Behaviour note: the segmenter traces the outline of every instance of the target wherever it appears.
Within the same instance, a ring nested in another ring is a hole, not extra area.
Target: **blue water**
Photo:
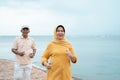
[[[76,64],[72,64],[72,68],[73,76],[80,78],[83,80],[120,80],[120,45],[120,36],[104,37],[99,36],[95,37],[91,36],[67,36],[68,40],[70,40],[71,41],[76,52],[79,58],[77,63]],[[12,44],[14,39],[17,36],[0,36],[0,59],[4,59],[15,60],[15,56],[14,55],[11,51]],[[41,65],[41,55],[45,49],[48,43],[52,40],[52,36],[32,36],[36,42],[37,46],[37,52],[33,60],[33,63],[43,68]]]

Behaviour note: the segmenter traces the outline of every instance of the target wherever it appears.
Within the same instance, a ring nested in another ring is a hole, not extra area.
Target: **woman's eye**
[[[59,30],[56,32],[65,32],[63,30]]]

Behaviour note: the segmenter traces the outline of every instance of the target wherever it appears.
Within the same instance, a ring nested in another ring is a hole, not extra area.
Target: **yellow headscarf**
[[[60,40],[57,38],[57,34],[56,30],[57,26],[54,31],[54,38],[52,42],[53,43],[58,44],[64,46],[68,48],[72,48],[72,46],[70,42],[66,39],[64,38]]]

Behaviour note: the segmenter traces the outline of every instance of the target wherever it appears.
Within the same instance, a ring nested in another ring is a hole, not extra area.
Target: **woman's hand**
[[[66,50],[66,55],[71,58],[73,57],[71,56],[73,56],[69,50]]]
[[[66,55],[70,58],[73,63],[77,62],[76,61],[76,57],[68,50],[66,50]]]
[[[52,68],[51,67],[50,63],[44,62],[44,65],[48,70]]]

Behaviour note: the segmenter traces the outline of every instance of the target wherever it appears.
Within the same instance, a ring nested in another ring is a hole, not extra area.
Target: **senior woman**
[[[77,56],[71,44],[68,40],[65,39],[65,29],[63,25],[58,25],[55,29],[54,34],[54,38],[48,45],[42,56],[42,65],[46,67],[47,69],[47,76],[46,80],[72,80],[72,74],[71,67],[70,63],[73,62],[71,63],[76,63],[77,61]]]

